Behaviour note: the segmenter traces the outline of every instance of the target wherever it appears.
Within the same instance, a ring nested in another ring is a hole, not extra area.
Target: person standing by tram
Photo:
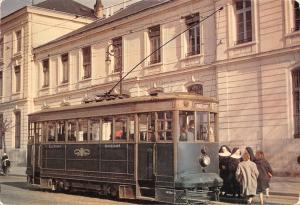
[[[225,145],[222,145],[219,150],[219,164],[220,176],[223,180],[223,185],[221,189],[221,194],[225,196],[230,192],[230,186],[231,182],[229,178],[229,161],[231,153],[231,151],[229,147]]]
[[[237,147],[233,148],[233,149],[229,159],[228,166],[229,172],[228,176],[228,180],[232,183],[230,183],[229,193],[232,194],[233,197],[240,197],[240,193],[241,189],[240,184],[237,180],[235,176],[236,176],[236,171],[239,164],[241,160],[241,152],[239,148]]]
[[[270,195],[269,194],[269,183],[273,173],[272,169],[268,161],[264,158],[264,154],[263,151],[257,151],[255,156],[256,158],[255,162],[257,166],[259,173],[257,181],[258,182],[257,187],[257,193],[259,194],[260,198],[260,204],[262,205],[264,204],[263,193],[266,192],[266,196]]]
[[[248,152],[244,152],[243,156],[242,157],[243,161],[239,163],[238,167],[236,171],[236,177],[237,179],[240,183],[242,187],[242,192],[243,196],[245,196],[247,200],[247,203],[252,203],[252,198],[256,195],[257,185],[257,180],[259,173],[256,165],[254,162],[250,161],[250,156]]]
[[[10,162],[7,154],[5,153],[4,152],[1,158],[1,163],[3,174],[4,175],[6,175],[10,166]]]

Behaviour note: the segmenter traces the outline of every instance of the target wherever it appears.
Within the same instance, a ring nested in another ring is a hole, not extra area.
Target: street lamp
[[[117,52],[117,48],[115,48],[115,45],[110,43],[107,47],[106,50],[106,56],[105,61],[107,65],[110,65],[111,61],[110,55],[111,56],[115,57],[116,60],[120,56],[118,50]],[[120,85],[120,89],[119,93],[121,97],[122,94],[122,69],[123,71],[122,66],[119,70],[119,82],[118,82]],[[115,64],[114,67],[116,67],[116,61],[115,59],[114,63]],[[115,69],[114,70],[115,72]]]

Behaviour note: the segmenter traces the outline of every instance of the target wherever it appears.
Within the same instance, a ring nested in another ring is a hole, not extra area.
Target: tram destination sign
[[[49,144],[48,147],[50,149],[56,149],[63,148],[63,145],[59,144]]]
[[[104,147],[105,148],[116,149],[114,148],[119,148],[122,146],[119,144],[105,144]]]

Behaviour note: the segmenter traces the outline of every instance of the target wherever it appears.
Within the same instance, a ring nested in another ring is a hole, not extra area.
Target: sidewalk
[[[293,196],[298,197],[300,193],[300,178],[298,177],[274,177],[271,179],[270,188],[270,194],[276,195]]]

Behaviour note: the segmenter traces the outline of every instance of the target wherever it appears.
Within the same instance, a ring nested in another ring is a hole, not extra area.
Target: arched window
[[[200,95],[203,95],[203,88],[202,84],[191,84],[193,85],[188,85],[187,88],[188,93],[192,93]]]
[[[293,90],[293,94],[294,112],[294,129],[295,127],[294,133],[294,137],[296,138],[300,138],[300,98],[300,69],[297,69],[292,72]]]
[[[295,0],[294,3],[294,15],[295,25],[294,30],[297,31],[300,29],[300,0]]]

